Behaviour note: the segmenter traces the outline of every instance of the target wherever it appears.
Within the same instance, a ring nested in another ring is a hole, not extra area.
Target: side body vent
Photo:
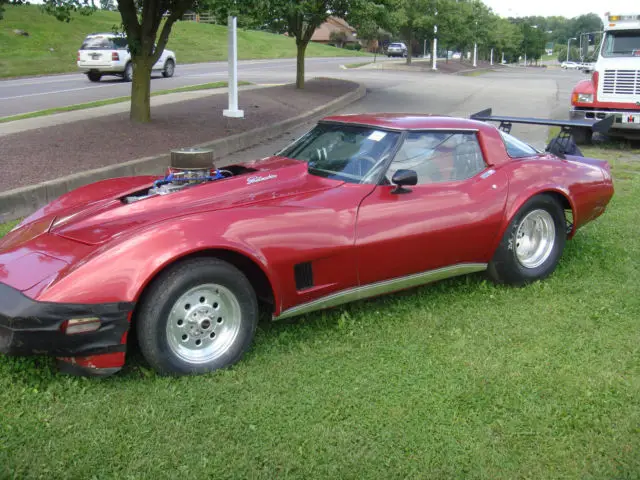
[[[296,286],[296,290],[302,290],[313,286],[313,274],[311,262],[305,262],[294,265],[294,274]]]

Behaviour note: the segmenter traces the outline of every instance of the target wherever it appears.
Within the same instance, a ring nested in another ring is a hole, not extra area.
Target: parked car
[[[566,69],[577,69],[579,68],[579,64],[577,62],[569,61],[565,61],[561,63],[561,68]]]
[[[105,75],[121,76],[124,81],[131,81],[133,77],[133,65],[128,47],[127,39],[124,35],[109,33],[92,33],[85,38],[77,54],[77,65],[80,71],[86,74],[90,81],[97,82]],[[161,72],[164,77],[172,77],[175,71],[176,63],[176,57],[173,51],[165,49],[160,57],[153,67],[152,71]]]
[[[595,63],[591,62],[583,62],[585,63],[580,63],[578,67],[580,71],[584,72],[585,73],[591,73],[594,71],[595,67]]]
[[[95,375],[112,374],[123,366],[129,330],[135,329],[142,354],[157,373],[174,375],[204,373],[236,363],[251,346],[261,307],[275,321],[472,272],[485,272],[493,282],[520,285],[546,278],[556,269],[566,242],[577,230],[603,213],[614,191],[607,161],[539,151],[489,123],[468,119],[402,114],[360,114],[328,117],[275,156],[217,169],[211,165],[188,170],[172,167],[165,177],[139,176],[105,180],[67,193],[27,218],[0,240],[0,353],[56,356],[63,371]]]
[[[397,43],[392,43],[388,46],[387,51],[387,57],[406,57],[408,50],[405,44],[400,42],[395,42]]]

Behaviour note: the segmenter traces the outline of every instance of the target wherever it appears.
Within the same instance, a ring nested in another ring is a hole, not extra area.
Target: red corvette
[[[496,282],[520,285],[547,277],[555,270],[566,242],[580,227],[602,214],[614,192],[608,163],[576,156],[541,152],[488,123],[475,120],[415,115],[374,114],[330,117],[275,156],[222,169],[175,171],[162,178],[145,176],[105,180],[70,192],[30,216],[0,241],[0,352],[10,355],[48,354],[57,357],[64,372],[99,375],[113,374],[123,366],[129,329],[135,328],[142,353],[151,366],[162,374],[204,373],[236,363],[252,343],[260,306],[278,320],[467,273],[485,271]]]

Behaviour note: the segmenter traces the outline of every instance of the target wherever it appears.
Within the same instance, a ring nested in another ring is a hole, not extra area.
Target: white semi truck
[[[640,139],[640,14],[618,14],[606,13],[604,20],[604,32],[597,61],[590,79],[583,80],[576,85],[572,91],[570,116],[571,120],[586,120],[594,123],[609,116],[615,117],[609,133],[613,136]],[[590,141],[591,132],[582,129],[583,138],[576,138],[577,143],[585,143]]]

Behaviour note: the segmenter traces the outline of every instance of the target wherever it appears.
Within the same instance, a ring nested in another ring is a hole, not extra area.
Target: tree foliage
[[[27,3],[25,0],[0,0],[0,20],[4,19],[3,18],[4,12],[4,6],[7,5],[21,5]]]

